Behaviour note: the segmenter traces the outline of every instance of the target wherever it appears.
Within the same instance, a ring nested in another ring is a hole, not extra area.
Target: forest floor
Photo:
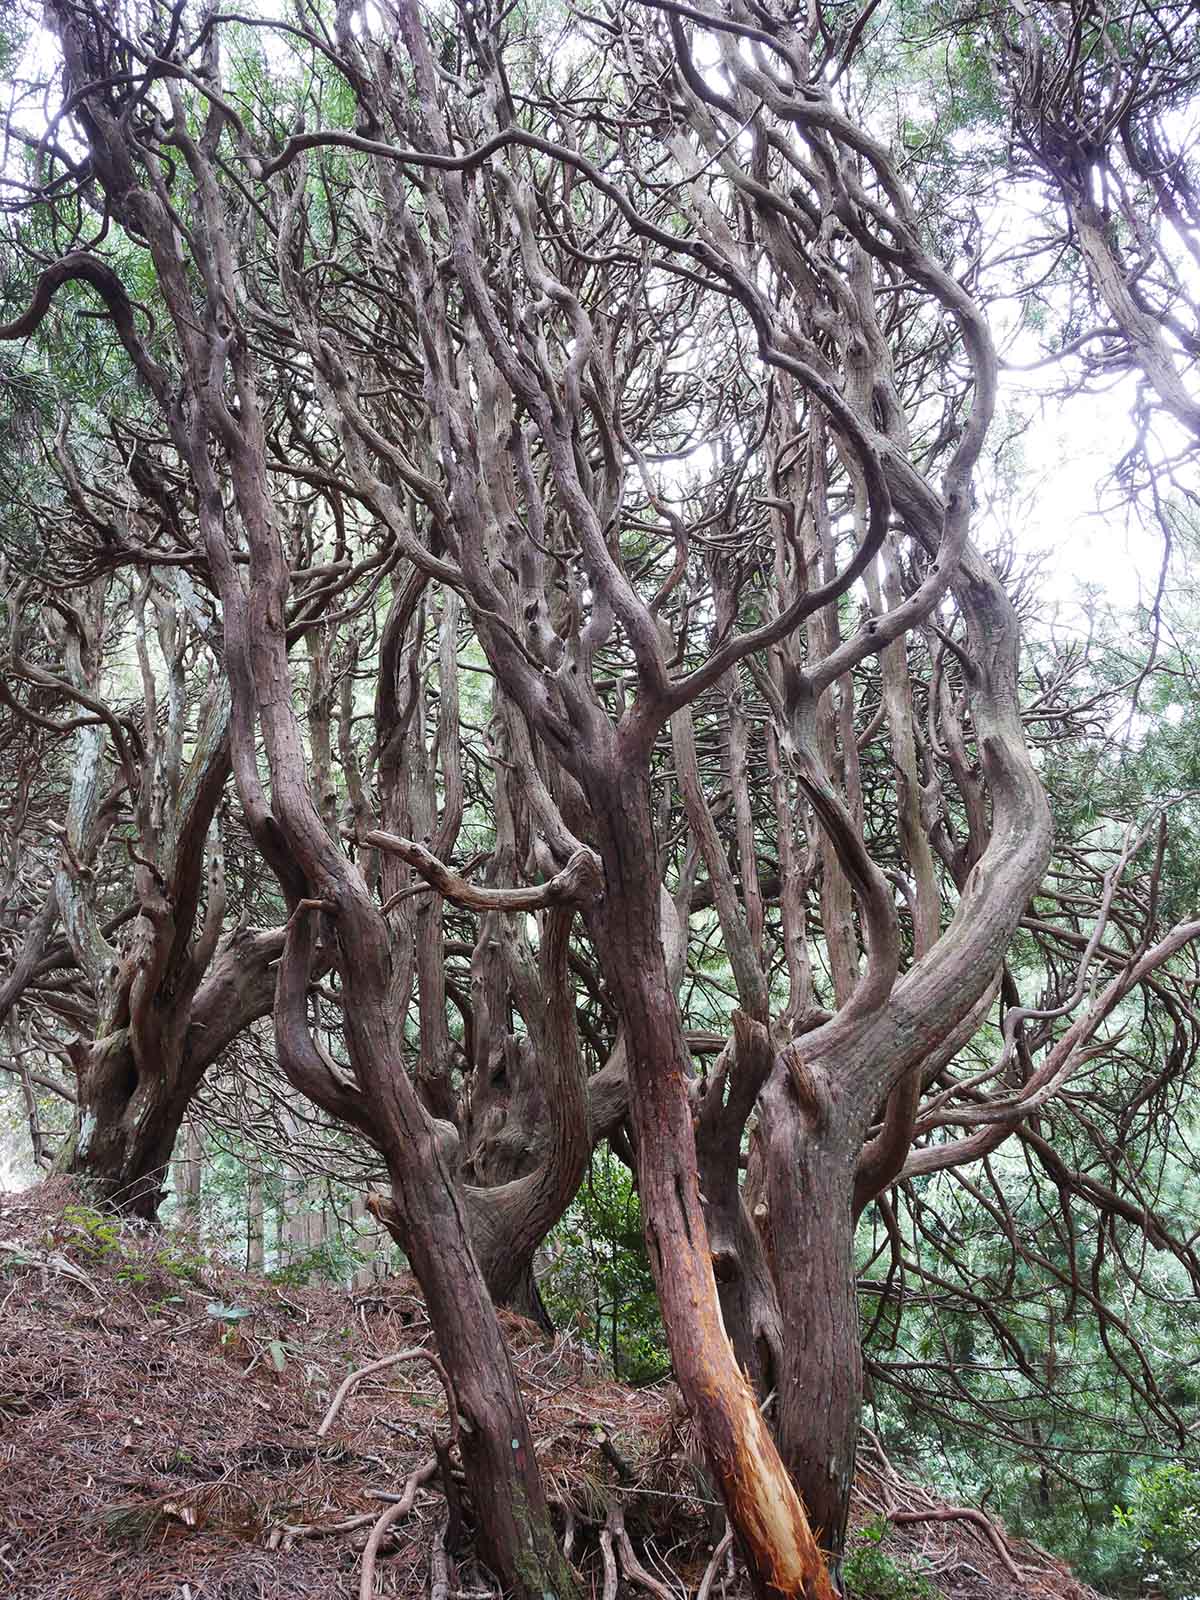
[[[456,1536],[433,1440],[445,1437],[445,1402],[436,1368],[418,1357],[365,1376],[321,1429],[347,1374],[397,1352],[429,1349],[430,1327],[413,1280],[392,1278],[364,1296],[327,1288],[284,1288],[215,1261],[185,1235],[121,1226],[82,1205],[65,1179],[22,1193],[0,1195],[0,1593],[36,1600],[323,1600],[358,1595],[366,1543],[379,1516],[406,1493],[412,1505],[383,1540],[374,1572],[374,1594],[420,1597],[436,1586],[448,1597],[485,1599],[496,1592]],[[723,1545],[724,1516],[709,1501],[674,1387],[630,1389],[607,1379],[590,1353],[567,1336],[548,1341],[529,1323],[504,1315],[550,1492],[574,1559],[594,1597],[652,1595],[658,1600],[742,1600],[746,1589]],[[863,1547],[882,1576],[855,1595],[956,1600],[1097,1600],[1057,1560],[1010,1536],[978,1511],[951,1507],[896,1473],[868,1440],[862,1454],[853,1521],[880,1539]],[[458,1473],[449,1469],[449,1500],[458,1501]]]

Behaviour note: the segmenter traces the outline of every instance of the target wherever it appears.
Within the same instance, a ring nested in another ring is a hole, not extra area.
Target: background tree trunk
[[[175,1159],[174,1185],[181,1209],[189,1221],[195,1221],[198,1213],[201,1200],[203,1167],[203,1149],[199,1131],[191,1117],[185,1119],[183,1126],[182,1149],[178,1151]]]
[[[246,1260],[247,1270],[251,1272],[262,1272],[265,1267],[265,1219],[264,1186],[261,1172],[253,1167],[247,1169],[247,1243]]]

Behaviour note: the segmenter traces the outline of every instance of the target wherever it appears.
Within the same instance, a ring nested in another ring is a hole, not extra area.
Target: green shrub
[[[88,1262],[114,1268],[115,1282],[128,1285],[156,1284],[156,1278],[164,1275],[171,1281],[201,1284],[208,1264],[205,1258],[194,1250],[186,1239],[170,1240],[156,1249],[147,1249],[145,1236],[129,1233],[119,1219],[86,1206],[71,1204],[64,1207],[63,1220],[70,1232],[66,1242],[55,1238],[52,1243],[65,1242]]]
[[[884,1518],[878,1518],[864,1525],[854,1537],[850,1551],[843,1563],[842,1574],[848,1593],[857,1600],[937,1600],[937,1593],[928,1577],[908,1562],[891,1558],[881,1548],[890,1526]]]
[[[1130,1506],[1114,1510],[1114,1523],[1134,1540],[1134,1565],[1143,1586],[1156,1590],[1167,1600],[1189,1600],[1200,1592],[1200,1475],[1181,1465],[1162,1465],[1136,1478]]]
[[[548,1242],[549,1267],[539,1279],[539,1288],[550,1315],[558,1325],[573,1327],[608,1361],[615,1376],[632,1384],[660,1381],[669,1370],[669,1359],[643,1236],[639,1202],[631,1173],[610,1150],[596,1150],[586,1182]]]

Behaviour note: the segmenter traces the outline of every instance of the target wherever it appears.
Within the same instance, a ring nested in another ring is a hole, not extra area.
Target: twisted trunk
[[[128,1215],[154,1221],[162,1200],[168,1168],[183,1121],[205,1073],[239,1032],[271,1012],[275,983],[273,965],[283,946],[283,930],[236,931],[221,943],[207,977],[193,995],[176,996],[172,1003],[156,995],[141,1015],[136,1029],[131,1021],[92,1040],[78,1040],[69,1048],[77,1077],[76,1128],[57,1158],[56,1169],[78,1177],[99,1202]]]
[[[855,1289],[854,1228],[851,1202],[858,1141],[824,1082],[814,1074],[797,1078],[781,1057],[762,1094],[767,1234],[786,1337],[777,1375],[776,1436],[782,1457],[803,1499],[821,1546],[832,1555],[835,1571],[845,1545],[862,1395],[862,1365]]]
[[[610,778],[588,773],[589,796],[596,819],[597,842],[606,872],[606,897],[590,918],[596,947],[621,1016],[627,1048],[630,1089],[629,1113],[636,1140],[639,1191],[648,1249],[676,1377],[736,1533],[756,1595],[829,1597],[834,1593],[805,1511],[766,1428],[753,1389],[740,1369],[723,1323],[698,1178],[696,1147],[688,1088],[690,1064],[660,936],[658,888],[660,883],[647,780],[641,772],[618,769]]]
[[[72,1174],[95,1201],[127,1215],[153,1222],[163,1197],[170,1160],[190,1097],[179,1094],[179,1062],[163,1062],[163,1072],[143,1075],[135,1059],[128,1028],[88,1043],[77,1041],[69,1050],[78,1076],[77,1127],[58,1157],[57,1169]]]

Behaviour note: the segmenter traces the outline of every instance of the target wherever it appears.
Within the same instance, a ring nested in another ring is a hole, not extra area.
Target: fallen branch
[[[964,1520],[977,1527],[988,1541],[1011,1578],[1018,1584],[1025,1583],[1025,1576],[1013,1559],[1007,1541],[988,1516],[979,1509],[950,1507],[933,1504],[923,1490],[917,1497],[928,1501],[924,1507],[910,1505],[906,1510],[897,1505],[895,1496],[906,1491],[911,1494],[915,1486],[906,1485],[889,1459],[879,1439],[869,1429],[863,1428],[866,1446],[860,1449],[860,1459],[869,1452],[874,1455],[879,1465],[874,1468],[881,1492],[880,1511],[886,1519],[897,1525],[928,1521]]]

